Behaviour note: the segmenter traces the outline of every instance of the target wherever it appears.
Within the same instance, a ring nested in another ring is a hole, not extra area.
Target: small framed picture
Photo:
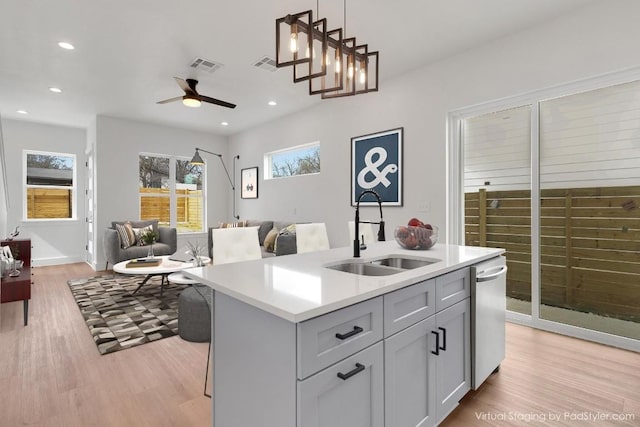
[[[402,184],[403,162],[402,148],[403,142],[403,128],[389,130],[352,138],[351,143],[351,205],[355,206],[361,194],[367,190],[373,190],[379,195],[384,206],[402,206]],[[373,194],[367,193],[361,198],[360,206],[377,206],[377,200]]]
[[[252,167],[250,168],[246,168],[241,170],[241,199],[258,199],[258,167]]]

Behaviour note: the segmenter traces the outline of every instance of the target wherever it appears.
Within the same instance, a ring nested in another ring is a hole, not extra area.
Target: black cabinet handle
[[[436,335],[436,343],[435,347],[436,349],[434,352],[432,349],[431,353],[435,355],[439,355],[440,345],[440,337],[439,332],[433,331],[431,331],[431,333]]]
[[[443,332],[443,343],[442,347],[440,347],[441,350],[446,351],[446,329],[441,327],[437,328]]]
[[[359,363],[354,364],[356,367],[348,373],[344,374],[340,372],[336,374],[341,380],[346,380],[351,377],[364,370],[365,366]]]
[[[352,331],[349,332],[344,334],[337,333],[335,334],[336,338],[341,339],[339,340],[344,340],[353,336],[359,333],[363,332],[363,328],[362,328],[358,326],[354,326]]]

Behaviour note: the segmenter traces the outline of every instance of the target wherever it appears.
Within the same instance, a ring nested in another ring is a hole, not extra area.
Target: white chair
[[[367,244],[375,243],[377,240],[377,234],[373,228],[373,224],[365,223],[359,223],[359,235],[358,239],[362,244],[362,236],[364,236],[364,243]],[[349,221],[348,224],[350,240],[349,241],[349,245],[352,245],[355,238],[354,236],[355,232],[355,221]]]
[[[308,224],[296,224],[296,239],[297,253],[301,253],[324,250],[330,249],[328,237],[325,223],[310,223]]]
[[[258,236],[258,227],[240,227],[236,228],[221,228],[212,230],[213,250],[212,249],[213,258],[212,263],[216,265],[249,260],[262,259],[262,254],[260,248]]]

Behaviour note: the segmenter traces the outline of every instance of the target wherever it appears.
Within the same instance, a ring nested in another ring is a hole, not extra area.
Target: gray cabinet
[[[297,414],[298,420],[297,427],[384,427],[383,407],[384,393],[383,362],[383,348],[382,341],[378,343],[349,357],[306,379],[298,382],[297,393],[298,409]]]
[[[385,425],[394,427],[417,426],[423,427],[435,425],[436,411],[436,361],[431,352],[435,347],[435,339],[432,333],[436,328],[435,315],[426,319],[385,340]]]
[[[385,425],[393,427],[421,427],[434,426],[444,419],[458,404],[459,400],[470,390],[470,301],[468,298],[390,337],[385,340]]]
[[[381,340],[383,335],[383,307],[382,297],[377,297],[309,320],[298,324],[297,329],[297,358],[298,378],[303,379],[314,373],[331,365]]]
[[[435,305],[435,280],[431,279],[416,284],[384,295],[384,334],[385,338],[390,336],[434,314],[436,310]]]
[[[447,416],[470,387],[470,335],[469,268],[464,268],[299,323],[293,323],[217,291],[214,295],[213,326],[213,414],[215,427],[241,427],[257,425],[284,427],[423,427],[435,425]]]
[[[436,411],[438,423],[444,419],[458,404],[461,398],[471,389],[471,375],[470,300],[468,298],[436,314],[436,330],[439,334],[439,344],[438,355],[435,355],[437,376],[436,381],[436,394],[437,398]]]
[[[471,289],[470,272],[469,268],[463,268],[435,278],[436,298],[436,311],[440,311],[466,298],[470,297],[471,293]]]

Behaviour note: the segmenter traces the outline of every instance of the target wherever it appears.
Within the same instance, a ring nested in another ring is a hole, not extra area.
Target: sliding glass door
[[[640,69],[623,73],[602,77],[453,112],[449,116],[448,242],[461,244],[505,248],[508,265],[507,288],[507,306],[511,320],[550,330],[640,351]]]

